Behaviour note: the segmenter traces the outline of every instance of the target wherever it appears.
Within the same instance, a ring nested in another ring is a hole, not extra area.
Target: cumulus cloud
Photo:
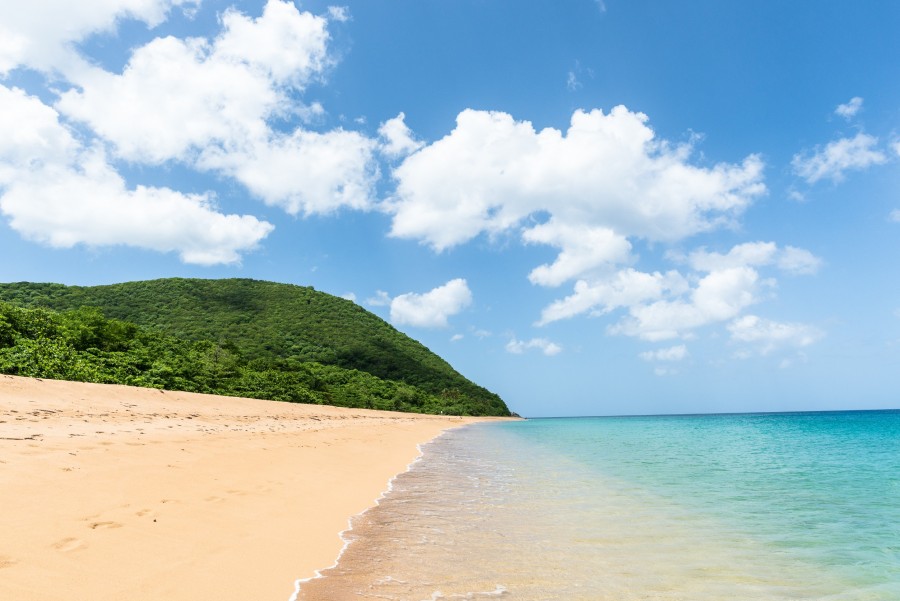
[[[837,115],[845,119],[850,120],[861,110],[863,102],[863,98],[857,96],[853,98],[845,104],[841,104],[837,106],[834,112]]]
[[[164,37],[135,49],[121,75],[94,67],[76,76],[77,87],[62,94],[56,107],[69,118],[84,123],[113,147],[117,156],[129,161],[156,164],[174,160],[235,178],[268,204],[281,207],[290,214],[327,214],[341,208],[368,209],[372,203],[372,190],[379,174],[373,154],[378,144],[363,135],[339,129],[321,133],[298,128],[286,133],[272,127],[274,119],[299,117],[321,114],[323,108],[315,103],[304,105],[296,97],[332,64],[328,49],[327,18],[299,11],[292,2],[268,0],[261,16],[253,19],[231,8],[222,15],[222,32],[214,39]]]
[[[816,327],[800,323],[779,322],[761,318],[755,315],[746,315],[736,319],[728,325],[732,341],[750,344],[762,355],[766,355],[781,347],[802,348],[815,343],[823,337],[824,333]]]
[[[197,162],[199,166],[220,171],[235,178],[267,204],[279,207],[292,215],[330,214],[340,209],[366,210],[372,206],[372,191],[379,174],[372,155],[376,143],[359,133],[338,129],[322,133],[298,129],[288,136],[272,132],[265,139],[257,140],[242,149],[229,151],[214,147],[208,148]]]
[[[392,216],[392,236],[417,239],[439,252],[481,236],[519,235],[523,243],[550,246],[559,251],[554,261],[534,267],[528,277],[533,284],[556,287],[573,280],[574,293],[545,307],[537,324],[544,325],[583,313],[599,315],[621,308],[629,310],[629,318],[616,326],[615,332],[657,339],[682,335],[711,321],[731,319],[756,299],[758,273],[750,267],[718,268],[694,287],[678,271],[646,273],[633,269],[633,239],[667,243],[732,224],[754,199],[765,192],[761,160],[753,154],[740,163],[703,166],[693,163],[691,143],[678,145],[657,139],[645,115],[618,105],[607,114],[600,110],[574,112],[568,130],[538,129],[503,112],[467,110],[458,115],[455,129],[443,138],[418,149],[392,171],[398,187],[385,207]],[[761,249],[767,255],[766,264],[781,262],[786,270],[813,271],[817,260],[805,251]],[[726,289],[708,292],[715,282],[736,275],[742,276],[733,288],[744,292],[731,299]],[[741,264],[740,257],[729,257],[719,262]]]
[[[120,21],[130,19],[142,21],[152,28],[162,22],[172,8],[179,7],[189,10],[199,5],[199,0],[83,0],[74,3],[68,0],[31,0],[26,10],[20,2],[0,2],[0,77],[19,66],[23,66],[47,72],[53,71],[68,72],[85,68],[86,64],[72,49],[73,45],[95,33],[113,31]]]
[[[532,283],[548,286],[557,286],[573,278],[591,273],[596,268],[613,266],[629,261],[632,247],[629,241],[609,228],[601,227],[591,227],[578,224],[571,224],[551,219],[547,222],[524,230],[523,238],[526,242],[547,244],[562,249],[553,264],[537,266],[529,275],[529,279]]]
[[[536,131],[530,122],[516,120],[507,113],[467,110],[458,115],[456,127],[449,135],[418,150],[393,171],[398,190],[388,207],[393,216],[392,236],[417,239],[439,251],[465,242],[482,234],[497,234],[518,228],[529,215],[547,215],[552,228],[583,227],[595,231],[608,230],[620,237],[639,237],[656,241],[672,241],[731,222],[764,190],[761,160],[753,154],[739,164],[722,163],[708,168],[692,165],[690,145],[675,146],[656,139],[646,116],[618,105],[607,114],[600,110],[574,112],[567,132],[552,128]],[[581,261],[575,244],[562,245],[559,237],[552,237],[571,262]],[[590,266],[596,261],[589,258],[584,261]]]
[[[744,309],[759,301],[760,277],[754,269],[747,267],[734,267],[712,272],[702,278],[688,296],[655,301],[630,307],[627,316],[609,329],[611,333],[638,337],[650,341],[658,341],[687,336],[693,329],[734,318]]]
[[[771,242],[752,242],[736,245],[725,253],[710,252],[704,247],[682,256],[671,252],[666,255],[676,262],[686,264],[690,270],[683,274],[677,270],[649,273],[630,268],[621,269],[613,273],[576,281],[573,294],[545,306],[537,326],[587,313],[592,316],[604,315],[623,308],[627,314],[607,330],[613,334],[633,336],[652,341],[690,337],[693,331],[701,327],[734,319],[746,308],[766,298],[766,292],[774,287],[775,281],[760,274],[762,269],[773,268],[794,275],[816,273],[822,261],[807,250],[789,246],[781,248]]]
[[[398,116],[388,120],[380,125],[378,132],[384,142],[381,148],[382,152],[392,158],[399,158],[412,153],[424,146],[424,143],[415,139],[412,132],[405,122],[405,115],[402,111]]]
[[[337,22],[345,22],[350,20],[350,13],[348,7],[344,6],[330,6],[327,10],[330,19]]]
[[[736,245],[726,254],[708,252],[704,247],[691,253],[688,258],[689,264],[696,270],[709,272],[732,267],[745,266],[757,267],[769,265],[774,265],[787,272],[795,274],[811,274],[817,272],[821,265],[822,261],[807,250],[789,246],[779,249],[775,242],[752,242]]]
[[[777,266],[781,269],[789,273],[796,274],[814,274],[821,268],[823,261],[807,250],[791,246],[787,246],[782,249],[780,254],[777,258]]]
[[[226,215],[218,212],[210,194],[185,194],[166,188],[139,186],[130,188],[110,164],[101,146],[84,147],[59,121],[56,111],[21,91],[0,86],[0,126],[5,134],[0,141],[0,209],[12,228],[28,239],[64,249],[80,244],[91,246],[125,245],[163,252],[177,252],[184,262],[200,264],[234,263],[240,261],[241,253],[251,250],[272,231],[273,225],[246,215]]]
[[[685,291],[690,285],[681,275],[674,271],[663,274],[658,272],[646,273],[629,268],[617,272],[611,277],[591,282],[580,280],[574,285],[574,294],[552,303],[543,310],[538,325],[543,325],[590,311],[594,315],[601,315],[619,308],[637,306],[643,303],[661,298],[667,292],[679,294]]]
[[[563,350],[561,346],[544,338],[533,338],[527,341],[520,341],[513,337],[507,344],[505,348],[509,352],[515,354],[521,354],[528,350],[537,349],[547,356],[552,356],[558,354]]]
[[[823,148],[818,147],[810,154],[798,154],[793,157],[792,164],[795,173],[811,184],[815,183],[823,179],[830,179],[836,183],[844,179],[846,171],[867,169],[870,165],[882,164],[887,161],[887,157],[877,148],[878,138],[860,132],[852,138],[842,138],[829,143]]]
[[[366,299],[366,303],[370,306],[379,307],[386,306],[390,306],[391,300],[389,294],[385,291],[377,290],[375,296]]]
[[[430,328],[447,326],[449,317],[457,314],[472,303],[472,295],[465,279],[457,278],[426,293],[421,294],[413,293],[402,294],[392,300],[390,306],[390,316],[392,323],[400,325],[407,325]]]
[[[59,248],[69,248],[81,243],[90,246],[124,245],[164,252],[177,252],[184,262],[205,265],[239,262],[242,252],[252,250],[274,227],[251,216],[225,215],[218,212],[208,195],[188,195],[165,188],[139,186],[129,190],[121,177],[110,168],[101,153],[86,155],[77,166],[61,169],[47,169],[16,181],[0,197],[0,210],[9,220],[10,226],[28,239]]]
[[[646,361],[657,361],[674,362],[681,361],[688,356],[688,351],[686,345],[678,345],[669,347],[640,353],[639,357]]]
[[[121,75],[97,68],[71,76],[78,88],[62,94],[60,109],[87,123],[118,146],[126,158],[158,161],[179,156],[193,146],[201,146],[212,140],[229,141],[240,138],[261,127],[259,120],[280,109],[286,89],[301,90],[331,63],[327,50],[327,19],[299,11],[291,2],[268,0],[260,17],[255,19],[229,8],[221,17],[222,31],[215,39],[163,37],[136,48]],[[155,115],[149,123],[132,121],[149,114]]]

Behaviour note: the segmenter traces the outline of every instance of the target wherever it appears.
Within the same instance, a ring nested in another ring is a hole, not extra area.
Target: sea
[[[688,601],[763,600],[900,601],[900,411],[833,412],[537,419],[473,425],[449,431],[424,447],[422,457],[396,479],[378,505],[353,519],[351,529],[343,534],[347,544],[336,565],[299,586],[298,601],[478,599],[596,601]]]

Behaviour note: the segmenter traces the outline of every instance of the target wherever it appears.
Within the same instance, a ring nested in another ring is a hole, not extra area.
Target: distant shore
[[[373,505],[390,480],[418,456],[417,445],[429,441],[447,428],[483,420],[306,405],[118,386],[31,379],[0,375],[0,594],[0,598],[23,601],[120,600],[138,601],[265,600],[288,601],[296,582],[333,563],[343,544],[339,536],[351,517]]]

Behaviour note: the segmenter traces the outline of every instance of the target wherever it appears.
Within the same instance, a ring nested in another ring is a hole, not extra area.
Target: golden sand
[[[443,430],[472,420],[285,403],[117,386],[30,379],[0,375],[0,599],[27,601],[171,601],[207,599],[218,601],[289,600],[296,582],[333,563],[343,544],[339,536],[352,516],[374,504],[392,476],[403,471],[418,454],[417,445],[435,437]]]

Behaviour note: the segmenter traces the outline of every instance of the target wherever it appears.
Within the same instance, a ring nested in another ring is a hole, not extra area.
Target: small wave
[[[294,590],[287,601],[298,601],[301,588],[304,583],[324,577],[324,573],[337,567],[351,542],[350,535],[353,529],[354,520],[364,515],[382,502],[393,490],[395,480],[400,476],[411,471],[415,465],[422,460],[425,448],[444,436],[448,432],[459,428],[455,427],[445,430],[429,441],[425,443],[417,445],[418,456],[409,463],[404,471],[394,476],[388,481],[386,490],[375,500],[373,505],[356,515],[352,516],[348,519],[348,527],[339,533],[340,538],[344,543],[334,563],[329,567],[315,571],[314,576],[294,580]],[[402,582],[394,579],[393,582]]]
[[[511,593],[502,585],[497,585],[493,591],[484,591],[460,593],[445,595],[440,591],[433,592],[430,598],[422,601],[434,601],[454,599],[463,599],[468,600],[482,598],[487,598],[502,597]]]

